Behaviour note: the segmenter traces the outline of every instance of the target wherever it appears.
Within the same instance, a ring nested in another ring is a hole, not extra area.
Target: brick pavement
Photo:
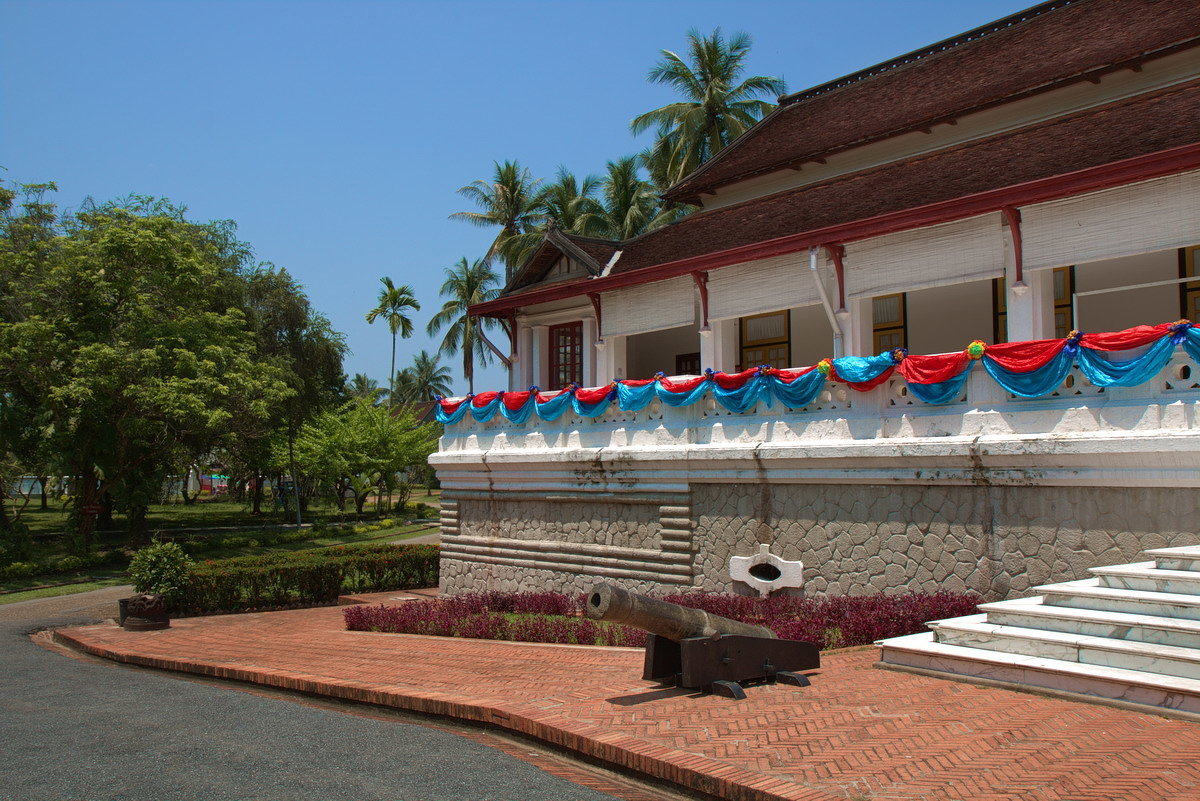
[[[604,762],[723,798],[816,801],[851,799],[1072,800],[1157,799],[1200,801],[1200,723],[877,669],[875,649],[830,654],[809,688],[774,686],[751,688],[745,701],[703,696],[687,690],[657,688],[640,680],[640,650],[523,644],[344,631],[340,608],[315,609],[176,620],[168,631],[129,633],[110,624],[58,630],[57,641],[117,661],[243,681],[498,726]]]

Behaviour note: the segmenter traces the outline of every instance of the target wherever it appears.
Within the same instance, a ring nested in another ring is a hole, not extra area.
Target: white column
[[[873,356],[873,313],[873,302],[871,298],[848,299],[845,311],[839,311],[836,315],[843,332],[843,356]]]
[[[531,350],[531,371],[532,379],[530,383],[548,391],[550,389],[544,384],[548,380],[549,360],[549,350],[548,325],[536,325],[531,327],[532,333],[533,346]]]
[[[525,390],[534,383],[534,339],[531,327],[526,324],[518,323],[518,355],[517,370],[513,372],[517,375],[516,385],[512,391],[521,391]]]
[[[596,319],[586,316],[582,321],[582,382],[584,387],[593,387],[598,385],[595,343],[597,339],[597,330]]]
[[[1025,287],[1014,286],[1016,269],[1009,269],[1006,276],[1007,335],[1010,342],[1050,338],[1054,337],[1053,298],[1053,276],[1051,270],[1026,271],[1023,276]]]
[[[604,361],[603,373],[608,381],[632,378],[640,378],[640,376],[629,376],[627,369],[627,336],[607,336],[602,350]],[[602,377],[599,382],[605,382]]]
[[[710,331],[700,331],[701,359],[701,369],[711,368],[716,371],[731,372],[736,365],[738,354],[738,319],[733,319],[709,320]]]

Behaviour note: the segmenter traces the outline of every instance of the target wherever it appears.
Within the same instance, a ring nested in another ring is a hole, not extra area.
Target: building
[[[442,403],[450,424],[433,459],[443,486],[443,589],[583,588],[602,577],[643,589],[747,590],[729,578],[729,559],[769,546],[776,555],[805,563],[806,591],[814,594],[946,588],[1005,598],[1051,580],[1079,577],[1088,567],[1132,560],[1141,549],[1200,543],[1200,368],[1194,361],[1198,330],[1179,326],[1114,337],[1072,335],[1199,318],[1200,168],[1200,6],[1183,0],[1057,0],[783,99],[775,112],[669,191],[667,198],[701,207],[678,223],[625,242],[598,241],[552,231],[496,299],[471,310],[506,322],[514,360],[508,391]],[[1053,355],[1061,369],[1047,386],[997,380],[996,364],[1045,364]],[[1146,356],[1147,348],[1162,356],[1149,373],[1109,386],[1096,373]],[[729,393],[751,380],[777,387],[747,406]],[[753,378],[761,364],[796,370]],[[523,390],[539,385],[544,411]],[[596,390],[552,394],[573,383]]]

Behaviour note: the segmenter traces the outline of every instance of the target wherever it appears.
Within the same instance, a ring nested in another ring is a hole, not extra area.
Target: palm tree
[[[543,221],[541,210],[540,180],[533,179],[529,171],[514,160],[494,163],[495,170],[491,181],[478,180],[458,190],[459,194],[473,201],[482,210],[477,212],[459,212],[451,215],[451,219],[458,219],[483,227],[499,225],[501,229],[485,257],[488,261],[497,256],[503,257],[509,275],[537,243],[541,235],[539,229]]]
[[[560,167],[555,181],[544,188],[540,195],[541,206],[539,210],[546,223],[552,223],[561,230],[584,235],[590,214],[594,212],[596,206],[594,196],[600,185],[600,179],[593,175],[585,176],[581,181],[564,167]]]
[[[641,179],[636,157],[630,156],[607,163],[607,173],[600,183],[600,198],[586,220],[585,228],[591,234],[609,239],[622,241],[661,226],[673,216],[671,212],[662,212],[655,186]]]
[[[347,388],[348,394],[354,398],[364,398],[376,403],[387,391],[379,387],[377,381],[369,377],[363,373],[356,373]]]
[[[399,371],[396,377],[396,389],[397,399],[404,403],[415,403],[435,400],[437,396],[448,396],[452,393],[450,368],[440,364],[437,354],[431,355],[423,350],[414,357],[414,364]]]
[[[675,183],[693,171],[776,107],[759,96],[779,96],[787,90],[782,78],[755,76],[740,80],[752,42],[748,34],[738,32],[726,42],[718,28],[707,38],[694,28],[687,33],[689,63],[672,51],[661,50],[662,58],[648,73],[648,81],[674,87],[684,99],[640,115],[630,123],[634,135],[653,128],[658,132],[657,142],[651,149],[664,167],[666,182]]]
[[[440,296],[448,298],[426,327],[430,337],[445,329],[445,333],[437,353],[450,355],[461,352],[463,359],[463,375],[468,381],[469,391],[473,393],[473,373],[475,364],[485,365],[489,362],[488,349],[509,368],[512,362],[486,337],[485,331],[494,327],[496,323],[492,318],[472,317],[467,313],[470,306],[493,299],[499,295],[498,278],[485,257],[469,264],[464,256],[454,267],[445,269],[446,280],[440,290]]]
[[[394,393],[395,357],[396,337],[398,333],[405,338],[410,337],[413,331],[412,321],[406,314],[407,310],[420,311],[420,306],[413,293],[411,286],[407,285],[396,286],[388,276],[380,279],[384,287],[380,292],[377,306],[368,313],[365,318],[369,325],[381,316],[385,318],[392,336],[391,364],[389,372],[391,379],[389,387],[389,402]]]

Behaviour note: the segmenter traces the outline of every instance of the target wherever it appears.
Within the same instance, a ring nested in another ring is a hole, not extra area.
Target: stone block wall
[[[688,493],[667,497],[633,493],[622,498],[600,497],[584,489],[550,498],[473,495],[456,500],[450,492],[443,513],[442,591],[448,594],[486,590],[583,592],[599,580],[612,580],[638,592],[671,592],[685,589],[745,593],[750,589],[729,579],[729,557],[754,555],[763,542],[784,559],[804,561],[805,595],[814,596],[921,590],[975,591],[989,601],[1026,594],[1039,584],[1087,577],[1088,567],[1135,561],[1143,549],[1200,543],[1200,493],[1193,488],[739,483],[695,483]]]

